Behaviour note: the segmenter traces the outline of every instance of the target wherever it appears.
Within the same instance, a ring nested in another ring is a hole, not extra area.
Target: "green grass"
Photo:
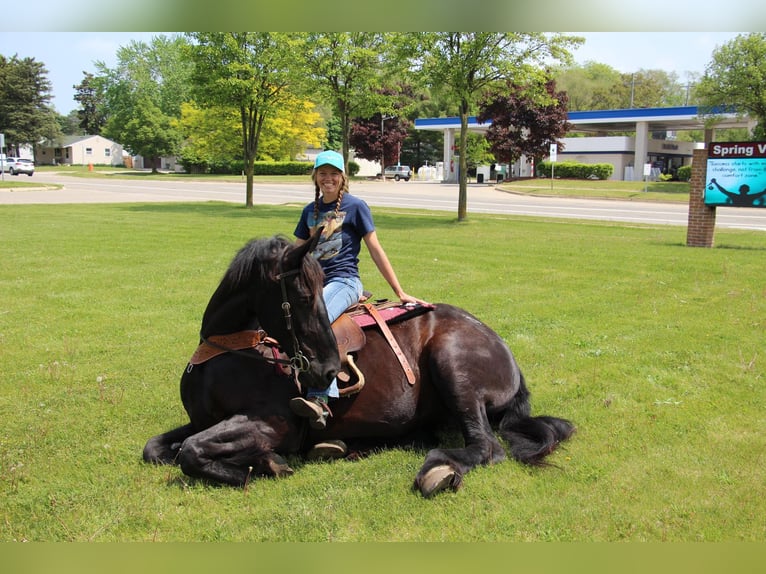
[[[689,203],[689,182],[657,182],[601,180],[578,180],[556,179],[552,182],[550,178],[538,178],[508,182],[500,185],[501,189],[521,193],[536,195],[591,198],[596,199],[611,199],[682,203]]]
[[[450,214],[375,208],[380,237],[408,293],[465,307],[496,329],[514,350],[533,395],[533,411],[572,418],[579,432],[549,460],[557,466],[532,470],[510,461],[468,473],[462,490],[425,500],[409,489],[426,453],[400,449],[381,452],[359,462],[307,463],[292,459],[296,474],[288,479],[254,481],[246,491],[189,480],[177,468],[143,465],[140,453],[148,437],[187,421],[178,396],[178,378],[196,343],[201,313],[232,255],[250,237],[292,232],[298,206],[243,207],[209,204],[0,206],[0,314],[0,541],[756,541],[765,539],[766,434],[763,336],[766,313],[766,236],[760,232],[717,230],[715,249],[686,248],[684,228],[478,215],[459,225]],[[361,264],[366,285],[378,298],[391,295],[365,253]]]

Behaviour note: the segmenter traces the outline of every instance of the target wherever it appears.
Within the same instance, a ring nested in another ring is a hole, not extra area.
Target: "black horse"
[[[511,455],[520,462],[536,466],[575,430],[573,424],[562,418],[530,415],[529,392],[512,352],[495,332],[464,310],[445,304],[389,327],[411,372],[409,379],[386,337],[377,329],[366,331],[366,344],[357,352],[356,364],[367,380],[361,392],[330,402],[333,413],[325,430],[314,430],[289,410],[288,402],[306,387],[327,388],[341,367],[336,341],[323,304],[321,267],[309,254],[315,245],[310,241],[298,247],[281,237],[249,241],[237,254],[204,312],[201,329],[201,345],[181,377],[181,399],[191,422],[150,439],[142,452],[145,462],[179,464],[186,475],[233,485],[244,485],[254,476],[285,476],[293,473],[284,456],[304,452],[317,442],[338,439],[354,444],[390,444],[408,440],[422,432],[430,433],[446,425],[460,430],[465,445],[460,448],[432,448],[412,485],[426,497],[449,488],[455,490],[461,487],[463,475],[476,466],[505,460],[506,451],[494,432],[508,442]],[[278,353],[273,340],[280,341]]]

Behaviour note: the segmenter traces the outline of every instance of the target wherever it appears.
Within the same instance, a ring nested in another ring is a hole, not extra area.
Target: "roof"
[[[576,127],[570,131],[598,132],[621,131],[633,131],[636,122],[648,122],[650,131],[681,130],[691,130],[704,129],[708,117],[703,113],[706,111],[695,106],[680,106],[682,107],[622,109],[568,112],[568,121]],[[415,129],[429,130],[460,129],[460,117],[446,117],[444,118],[420,118],[415,120]],[[750,124],[749,118],[740,116],[730,109],[715,109],[711,111],[716,115],[716,128],[746,127]],[[486,131],[491,122],[479,123],[473,115],[467,119],[470,131]]]
[[[63,148],[70,147],[76,144],[81,143],[94,138],[100,138],[109,142],[116,143],[103,136],[97,135],[78,135],[76,136],[63,136],[55,140],[46,140],[44,144],[48,147],[61,147]]]

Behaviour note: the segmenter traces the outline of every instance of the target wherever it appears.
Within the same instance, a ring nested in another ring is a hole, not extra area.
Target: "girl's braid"
[[[341,185],[335,207],[332,228],[333,229],[327,230],[326,235],[330,235],[334,230],[335,228],[333,224],[337,222],[344,193],[349,190],[348,179],[345,173],[341,173]],[[320,192],[320,188],[316,180],[316,171],[312,175],[315,185],[314,217],[315,225],[315,230],[319,225],[319,212]]]

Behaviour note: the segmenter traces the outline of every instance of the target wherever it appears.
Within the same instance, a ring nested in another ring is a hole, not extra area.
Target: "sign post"
[[[652,163],[645,163],[643,167],[643,173],[645,185],[644,192],[647,192],[647,182],[648,178],[651,174]]]
[[[551,190],[553,190],[554,172],[555,167],[555,163],[557,160],[557,143],[551,143],[550,146],[549,157],[551,164]]]

